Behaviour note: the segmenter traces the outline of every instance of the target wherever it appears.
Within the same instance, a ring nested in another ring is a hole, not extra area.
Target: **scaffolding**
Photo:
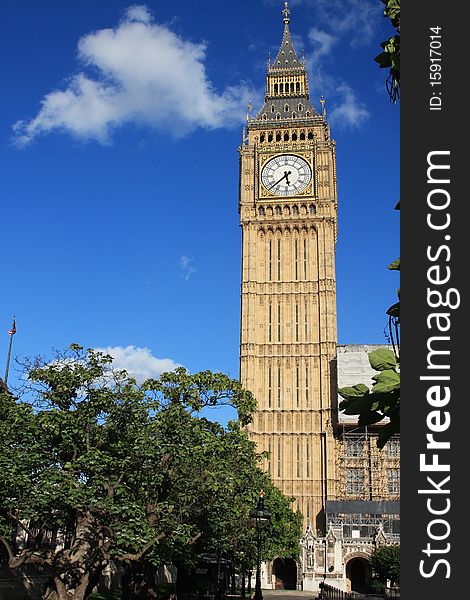
[[[336,472],[338,477],[337,498],[347,500],[392,501],[398,501],[400,494],[400,455],[399,436],[393,436],[381,451],[377,446],[377,432],[366,427],[349,429],[343,426],[343,430],[338,440],[339,449],[336,453]]]

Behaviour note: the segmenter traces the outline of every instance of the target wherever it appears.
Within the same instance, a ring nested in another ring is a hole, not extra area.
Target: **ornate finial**
[[[251,113],[253,106],[251,102],[251,100],[248,101],[247,109],[247,113],[246,118],[247,122],[249,122],[251,118]]]
[[[283,21],[285,25],[286,28],[290,22],[290,12],[288,8],[288,2],[285,2],[285,7],[282,11],[284,16]]]
[[[326,101],[324,96],[322,95],[320,100],[322,107],[322,113],[324,117],[326,114],[325,103]]]
[[[300,64],[305,65],[305,51],[303,47],[302,50],[302,63]]]
[[[271,65],[271,54],[269,50],[268,55],[268,69],[270,69]]]

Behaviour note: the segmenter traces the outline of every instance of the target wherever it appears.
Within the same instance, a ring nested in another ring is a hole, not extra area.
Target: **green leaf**
[[[382,371],[395,368],[397,364],[396,356],[391,350],[384,348],[379,348],[379,349],[369,352],[368,355],[370,365],[374,370],[378,371]]]
[[[345,399],[356,398],[361,397],[368,393],[369,393],[369,388],[364,384],[360,383],[351,387],[347,386],[338,389],[338,393]]]
[[[400,316],[400,302],[398,302],[389,307],[389,308],[386,312],[386,314],[392,317],[399,318]]]
[[[372,388],[372,393],[383,393],[392,391],[400,388],[400,375],[396,371],[392,370],[384,370],[377,375],[372,378],[375,382]]]
[[[358,426],[365,426],[379,422],[384,419],[384,415],[379,412],[375,411],[360,414],[358,421]]]

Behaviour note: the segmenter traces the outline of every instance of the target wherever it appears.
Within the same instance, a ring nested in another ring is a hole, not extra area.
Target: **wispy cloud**
[[[194,264],[194,259],[186,256],[182,255],[179,260],[179,264],[181,271],[181,276],[187,281],[193,274],[197,272],[197,269]]]
[[[133,123],[165,130],[178,137],[198,128],[218,128],[239,125],[244,119],[248,100],[256,94],[244,83],[218,92],[208,78],[205,67],[207,47],[205,43],[195,43],[179,36],[168,27],[155,22],[152,14],[145,5],[136,5],[128,8],[122,21],[114,28],[99,30],[84,36],[78,41],[78,58],[83,68],[81,72],[68,79],[65,89],[53,90],[43,98],[38,114],[32,119],[18,121],[14,126],[14,140],[19,146],[26,145],[40,135],[60,130],[83,140],[95,140],[104,144],[109,143],[113,131],[124,124]]]
[[[140,383],[149,378],[158,378],[162,373],[172,371],[181,365],[168,358],[160,358],[154,357],[149,349],[130,345],[125,347],[120,346],[100,348],[96,348],[96,350],[112,356],[114,360],[112,364],[113,368],[120,369],[124,369]]]
[[[326,24],[338,35],[348,34],[348,43],[353,46],[369,44],[375,37],[378,30],[380,19],[380,15],[383,14],[383,6],[376,0],[303,0],[308,4],[315,5],[318,17],[321,23]]]

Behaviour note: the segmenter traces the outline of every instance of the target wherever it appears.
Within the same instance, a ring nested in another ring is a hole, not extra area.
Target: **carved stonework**
[[[320,220],[324,211],[336,229],[337,201],[334,179],[336,171],[335,145],[330,140],[325,112],[316,112],[310,101],[305,64],[298,59],[294,67],[283,67],[282,73],[269,67],[266,82],[266,105],[262,107],[258,116],[251,115],[246,126],[244,142],[240,148],[240,218],[243,235],[242,255],[241,346],[240,380],[245,387],[256,386],[259,413],[264,417],[254,420],[250,433],[256,441],[275,429],[279,434],[281,476],[275,483],[290,496],[295,482],[300,493],[295,497],[304,514],[304,529],[310,520],[318,528],[316,520],[322,508],[325,487],[323,472],[334,478],[334,468],[323,471],[327,457],[319,434],[331,433],[331,426],[319,418],[319,406],[328,412],[332,405],[329,365],[336,357],[336,299],[334,262],[335,237]],[[296,179],[284,175],[285,185],[275,189],[262,180],[263,166],[278,157],[279,179],[295,166],[285,168],[287,156],[298,156],[305,170],[298,177],[308,173],[309,180],[303,189],[289,188]],[[316,567],[313,543],[308,546],[301,566],[312,570]],[[322,349],[322,360],[315,364],[313,359]],[[334,489],[335,482],[332,478],[326,486],[328,490]],[[284,33],[289,39],[289,53],[292,41],[287,27]],[[297,463],[302,464],[301,475],[297,476]],[[270,382],[266,374],[270,365],[272,370]],[[265,363],[260,366],[257,359],[265,356]],[[268,298],[272,299],[271,312],[268,308]]]

